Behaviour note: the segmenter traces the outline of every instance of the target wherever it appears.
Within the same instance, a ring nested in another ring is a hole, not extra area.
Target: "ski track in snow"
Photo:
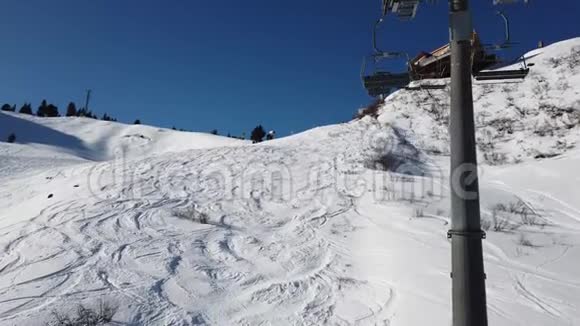
[[[332,198],[330,206],[317,199],[307,197],[288,208],[286,203],[264,201],[264,192],[280,192],[267,184],[263,189],[253,189],[247,184],[240,185],[249,196],[216,203],[211,198],[218,195],[211,178],[189,182],[191,175],[216,161],[220,169],[232,170],[234,179],[244,171],[235,169],[246,165],[247,148],[210,150],[187,157],[179,155],[169,158],[147,160],[133,182],[127,185],[105,184],[100,188],[106,191],[106,199],[87,197],[84,201],[63,199],[45,208],[25,223],[3,229],[5,242],[0,258],[0,295],[3,299],[0,320],[10,323],[31,316],[61,300],[80,300],[103,295],[121,303],[130,302],[135,323],[175,323],[189,320],[194,323],[227,324],[254,324],[269,320],[273,323],[292,323],[298,316],[303,324],[323,324],[333,322],[348,324],[372,321],[388,302],[382,302],[370,307],[354,320],[338,319],[334,311],[343,283],[356,287],[359,281],[344,277],[337,279],[342,267],[324,234],[328,222],[354,207],[350,199]],[[255,151],[257,157],[268,157],[270,162],[283,162],[294,154],[278,148],[258,147]],[[176,217],[176,212],[196,206],[208,216],[207,224],[202,224]],[[333,185],[322,177],[314,188],[305,191],[322,194]],[[313,162],[300,163],[301,169],[310,167]],[[50,269],[43,268],[45,262],[50,262]],[[223,306],[224,298],[232,301]],[[125,170],[122,174],[136,174]]]
[[[412,219],[412,207],[441,202],[441,197],[376,201],[371,192],[355,195],[357,178],[370,184],[369,175],[399,179],[410,185],[420,183],[422,178],[360,169],[361,157],[353,156],[341,165],[333,165],[323,159],[335,154],[323,141],[323,146],[298,148],[291,146],[264,146],[206,149],[136,161],[121,166],[123,175],[133,175],[129,182],[114,183],[110,169],[120,167],[105,163],[60,168],[62,186],[90,181],[89,173],[96,170],[105,177],[99,181],[96,194],[78,190],[74,198],[37,199],[49,203],[31,218],[0,226],[0,324],[20,323],[67,307],[67,303],[107,300],[122,308],[124,321],[134,324],[213,324],[218,325],[293,324],[382,325],[415,324],[426,317],[410,311],[419,306],[437,313],[429,319],[438,324],[447,322],[449,305],[449,246],[444,234],[449,227],[449,219],[431,213],[420,219]],[[580,294],[580,282],[564,278],[548,268],[569,256],[575,244],[565,245],[560,253],[548,256],[538,264],[515,260],[503,244],[490,240],[484,242],[489,275],[500,273],[508,278],[497,283],[490,277],[490,318],[508,324],[518,323],[522,309],[540,314],[544,320],[563,325],[573,323],[575,307],[537,290],[550,285]],[[340,133],[329,132],[328,143],[341,142],[346,152],[357,153],[354,149],[362,140],[349,138],[374,125],[362,122],[339,127],[349,131]],[[500,184],[501,189],[512,193],[535,209],[547,213],[548,209],[534,199],[535,190],[520,192]],[[251,173],[264,177],[263,170],[270,165],[290,168],[256,183]],[[427,251],[434,253],[422,266],[413,265],[408,257]],[[296,197],[286,201],[274,197],[285,195],[284,182],[291,179]],[[580,226],[568,219],[567,232],[577,235]],[[44,176],[27,177],[26,189]],[[424,287],[437,282],[439,290],[424,291]],[[267,157],[268,163],[260,165],[255,157]],[[227,171],[229,180],[215,171]],[[560,207],[570,206],[558,200]],[[80,175],[83,179],[67,180]],[[200,224],[202,213],[206,221]]]

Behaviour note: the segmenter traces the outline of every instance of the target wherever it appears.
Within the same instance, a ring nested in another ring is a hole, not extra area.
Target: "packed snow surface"
[[[448,139],[443,129],[445,114],[425,112],[417,98],[426,91],[401,91],[389,97],[377,120],[368,117],[348,123],[317,128],[300,134],[255,145],[229,138],[78,118],[40,118],[0,112],[0,137],[15,132],[15,144],[0,143],[0,325],[42,325],[53,320],[53,313],[74,314],[78,304],[94,308],[104,301],[118,308],[112,320],[121,325],[451,325],[450,243],[446,236],[449,225]],[[563,72],[547,68],[553,57],[565,66],[580,47],[579,38],[538,50],[530,78],[519,85],[491,85],[485,96],[476,89],[476,110],[494,121],[512,114],[504,104],[512,93],[514,105],[537,110],[509,122],[513,132],[490,138],[487,147],[480,147],[482,162],[480,174],[482,216],[487,232],[484,249],[490,325],[580,325],[580,179],[576,170],[580,164],[580,151],[574,147],[579,125],[552,125],[541,136],[532,124],[546,109],[535,104],[544,101],[554,108],[566,107],[568,111],[547,119],[573,123],[579,109],[577,66],[567,69],[570,88],[560,92],[548,89],[541,100],[533,90],[536,75],[549,79]],[[443,90],[429,96],[434,111],[446,106],[447,96]],[[566,139],[567,145],[548,153],[557,138]],[[531,147],[550,155],[538,155]]]

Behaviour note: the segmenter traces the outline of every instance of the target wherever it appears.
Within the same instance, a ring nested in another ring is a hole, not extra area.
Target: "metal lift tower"
[[[481,229],[478,179],[472,90],[471,57],[471,36],[473,30],[468,0],[450,0],[451,91],[450,122],[449,128],[451,143],[451,168],[450,172],[451,190],[451,229],[448,233],[452,249],[452,288],[453,326],[487,326],[486,294],[482,244],[485,234]]]
[[[453,326],[488,326],[487,314],[485,280],[482,245],[485,234],[481,229],[479,194],[472,89],[471,37],[473,31],[469,0],[448,0],[450,13],[451,79],[450,135],[451,141],[451,172],[450,170],[452,224],[447,236],[451,239],[452,261],[452,284]],[[420,0],[382,0],[383,16],[390,11],[406,21],[415,17]],[[494,5],[521,2],[528,3],[528,0],[493,0]],[[424,2],[436,2],[430,0]]]

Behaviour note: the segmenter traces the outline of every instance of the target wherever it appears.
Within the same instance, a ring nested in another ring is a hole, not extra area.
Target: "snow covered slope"
[[[10,166],[10,174],[0,174],[0,325],[41,325],[52,319],[52,312],[75,313],[77,304],[95,308],[101,300],[119,308],[113,319],[118,324],[147,325],[451,325],[450,243],[446,236],[449,225],[448,156],[429,156],[417,145],[437,146],[426,134],[441,122],[422,118],[422,112],[409,101],[406,114],[415,116],[413,129],[405,124],[403,102],[386,105],[400,109],[401,118],[391,121],[386,107],[378,121],[367,117],[349,123],[322,127],[289,137],[256,145],[203,135],[188,135],[141,126],[117,126],[98,136],[82,132],[94,128],[72,127],[72,120],[33,120],[30,135],[57,130],[81,141],[82,148],[75,142],[0,144],[0,167]],[[490,325],[580,325],[580,193],[576,168],[580,163],[580,150],[571,147],[555,158],[536,160],[521,150],[523,163],[482,167],[482,215],[489,237],[484,243]],[[127,134],[141,134],[153,140],[139,152],[125,144]],[[16,161],[24,162],[34,154],[39,165],[12,164]],[[509,138],[494,138],[495,144],[509,148]],[[130,153],[116,157],[114,149],[120,145]],[[404,91],[391,97],[412,101]],[[204,136],[197,145],[192,144],[198,136]],[[446,147],[445,139],[440,139],[441,149]],[[66,164],[53,161],[66,157]],[[577,39],[562,48],[575,46]],[[175,145],[171,150],[161,143]],[[550,101],[565,101],[551,96]]]
[[[515,163],[529,159],[551,157],[559,155],[577,146],[580,139],[580,37],[550,45],[544,48],[534,50],[525,55],[527,61],[531,68],[529,76],[522,82],[474,82],[475,121],[481,162],[492,164]],[[401,90],[388,97],[381,113],[380,121],[405,129],[409,132],[408,136],[415,145],[428,152],[435,154],[449,154],[449,136],[447,130],[449,115],[449,87],[446,79],[447,88],[440,90]],[[501,69],[519,69],[520,65],[516,64]],[[420,83],[434,83],[441,84],[441,81],[424,81]]]
[[[9,134],[14,133],[16,137],[16,144],[0,143],[0,157],[4,163],[0,168],[0,175],[8,175],[18,172],[23,172],[23,166],[47,168],[56,165],[95,161],[104,161],[121,158],[128,159],[133,157],[148,156],[190,149],[195,149],[234,145],[244,142],[239,140],[202,133],[182,132],[143,125],[127,125],[121,123],[84,118],[71,117],[49,118],[42,118],[16,113],[0,112],[0,140],[5,141]]]

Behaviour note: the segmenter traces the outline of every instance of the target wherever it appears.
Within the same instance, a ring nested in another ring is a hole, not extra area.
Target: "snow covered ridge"
[[[474,81],[473,93],[475,106],[475,119],[477,131],[478,155],[480,161],[491,165],[510,163],[518,163],[526,160],[552,157],[561,155],[577,146],[580,139],[580,38],[574,38],[531,51],[525,55],[531,70],[527,78],[522,82],[482,82]],[[379,117],[379,121],[393,125],[405,130],[412,143],[422,150],[434,154],[449,154],[448,120],[449,116],[449,87],[442,90],[401,90],[388,97]],[[423,83],[448,83],[448,79],[443,81],[423,81]],[[517,64],[506,68],[517,69]]]
[[[18,113],[0,112],[0,159],[4,164],[0,164],[0,176],[13,176],[39,167],[44,168],[65,165],[134,158],[157,155],[191,149],[197,149],[245,144],[245,141],[203,133],[183,132],[143,125],[129,125],[115,122],[76,117],[43,118]],[[12,144],[5,143],[7,136],[13,133],[16,137],[16,141]],[[14,165],[17,169],[11,169]]]
[[[95,161],[104,161],[113,159],[119,155],[119,151],[123,152],[125,156],[134,157],[155,155],[189,149],[194,149],[241,144],[245,142],[235,139],[222,137],[204,133],[184,132],[144,125],[129,125],[121,123],[80,117],[68,117],[48,118],[8,112],[0,112],[0,135],[2,142],[11,133],[16,134],[16,143],[35,146],[35,150],[27,153],[20,153],[19,155],[41,156],[48,152],[57,152],[64,157]]]

